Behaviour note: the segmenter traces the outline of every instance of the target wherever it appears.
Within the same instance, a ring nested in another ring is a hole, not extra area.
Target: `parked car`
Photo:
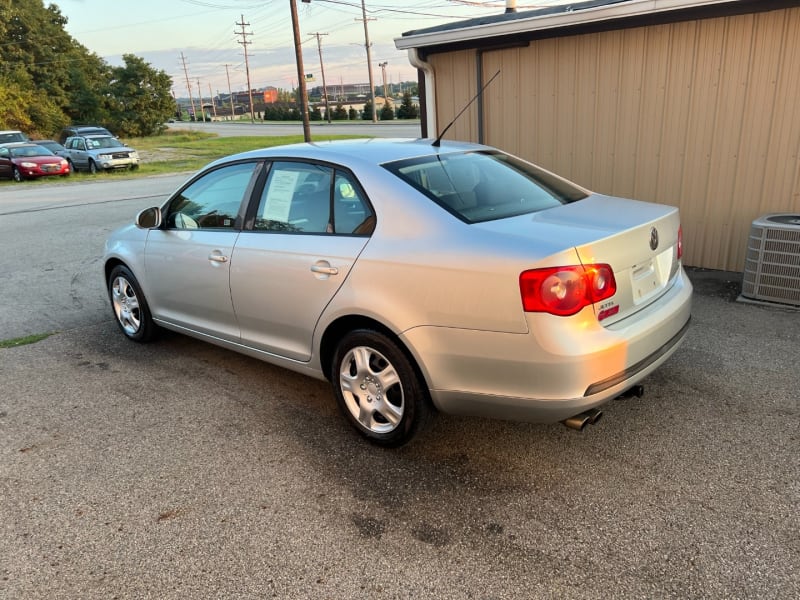
[[[0,133],[0,145],[12,143],[26,142],[30,140],[27,135],[22,132],[18,130],[2,130]]]
[[[148,342],[162,326],[321,379],[329,379],[342,413],[361,434],[379,445],[396,446],[411,438],[433,408],[449,413],[543,422],[565,421],[577,428],[600,418],[599,406],[629,390],[668,359],[685,336],[690,318],[692,287],[682,267],[682,238],[677,208],[592,193],[534,165],[490,147],[463,143],[378,139],[284,146],[242,153],[211,163],[178,189],[162,206],[147,209],[107,239],[104,266],[110,304],[121,331],[132,341]]]
[[[106,135],[83,136],[71,137],[66,140],[64,154],[74,171],[84,170],[93,174],[100,170],[108,171],[118,169],[137,169],[139,165],[138,152],[124,144],[116,138]]]
[[[69,163],[62,157],[54,155],[51,151],[44,147],[34,143],[17,143],[0,146],[0,177],[13,178],[16,182],[46,176],[68,176],[70,172]]]
[[[59,156],[65,156],[65,150],[64,146],[60,143],[53,140],[33,140],[33,142],[48,149],[55,154]]]
[[[67,138],[75,136],[100,135],[105,135],[115,137],[109,130],[103,127],[91,125],[74,125],[63,128],[60,134],[58,142],[62,144],[66,143]]]

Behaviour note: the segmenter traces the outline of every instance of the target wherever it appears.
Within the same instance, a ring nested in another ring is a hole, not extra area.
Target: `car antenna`
[[[475,101],[500,73],[499,69],[482,87],[478,92],[444,129],[431,145],[434,147],[439,147],[442,138],[449,129],[467,109]]]

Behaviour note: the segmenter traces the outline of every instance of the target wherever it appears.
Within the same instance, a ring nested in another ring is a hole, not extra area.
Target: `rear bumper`
[[[669,291],[646,309],[607,328],[600,326],[591,310],[580,319],[564,319],[547,315],[532,316],[529,320],[531,331],[526,334],[518,334],[425,327],[405,332],[405,340],[416,356],[428,384],[433,402],[444,413],[546,423],[559,421],[607,402],[641,381],[665,362],[677,349],[687,333],[691,312],[691,285],[682,270]]]

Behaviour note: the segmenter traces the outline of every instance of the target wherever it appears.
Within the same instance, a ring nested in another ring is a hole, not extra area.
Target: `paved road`
[[[41,198],[0,197],[0,340],[24,333],[59,331],[40,343],[0,350],[0,599],[393,598],[501,599],[538,598],[796,598],[800,596],[800,479],[797,384],[800,313],[733,302],[739,278],[722,273],[692,272],[697,289],[692,330],[680,351],[647,381],[644,399],[612,402],[600,424],[579,434],[562,427],[440,417],[424,435],[399,451],[380,450],[360,440],[338,416],[327,385],[175,334],[145,347],[125,341],[110,318],[98,269],[105,233],[156,199],[163,181],[142,195],[140,186],[126,192],[116,183],[85,184],[76,199],[59,208],[54,188],[36,186]]]
[[[412,121],[397,120],[393,121],[385,121],[374,124],[370,121],[321,123],[311,123],[311,130],[312,140],[315,136],[328,135],[362,135],[366,137],[399,137],[416,138],[421,136],[421,126],[418,120]],[[268,136],[303,135],[302,123],[290,123],[260,122],[252,123],[246,122],[188,122],[170,123],[168,127],[178,129],[192,129],[208,131],[221,136]]]

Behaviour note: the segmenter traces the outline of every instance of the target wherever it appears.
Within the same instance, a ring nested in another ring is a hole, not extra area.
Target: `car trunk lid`
[[[666,292],[679,269],[677,250],[680,224],[678,210],[674,207],[593,194],[582,200],[529,215],[482,223],[477,226],[501,233],[558,243],[561,248],[572,247],[577,252],[576,262],[583,264],[609,264],[613,270],[617,286],[614,296],[593,307],[603,325],[610,325],[644,308]]]

